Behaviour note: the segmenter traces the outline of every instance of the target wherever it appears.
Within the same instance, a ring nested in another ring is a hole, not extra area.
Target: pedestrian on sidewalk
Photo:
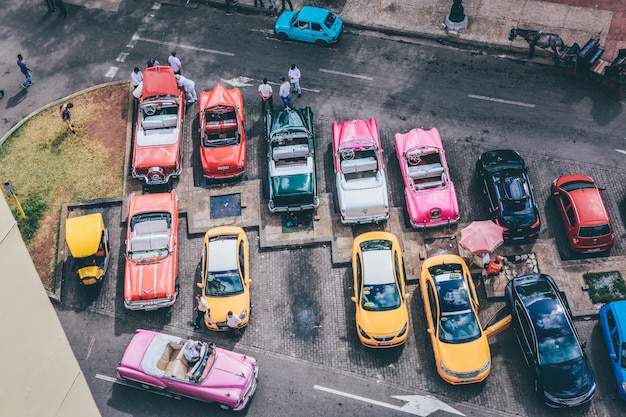
[[[285,11],[285,1],[286,1],[289,6],[291,11],[293,11],[293,6],[291,0],[286,0],[282,0],[282,11]]]
[[[184,89],[186,93],[187,99],[187,104],[191,104],[197,101],[197,94],[195,88],[195,83],[194,81],[179,74],[175,75],[178,83],[178,86]]]
[[[69,130],[74,134],[76,134],[76,132],[71,122],[71,116],[70,111],[73,107],[73,103],[69,102],[68,103],[62,104],[60,107],[60,114],[61,118],[66,125],[67,125]]]
[[[196,312],[196,317],[194,327],[196,330],[200,328],[204,321],[205,314],[209,313],[209,323],[211,323],[210,318],[210,309],[205,299],[200,294],[196,294],[195,297],[197,305],[194,309]]]
[[[268,0],[269,4],[269,10],[273,16],[277,14],[277,7],[276,0]]]
[[[17,56],[18,60],[17,59],[17,64],[20,68],[20,69],[23,75],[24,73],[25,78],[24,82],[22,84],[22,89],[26,89],[33,84],[31,72],[32,73],[33,70],[27,65],[22,54],[18,54]]]
[[[175,74],[181,74],[182,70],[182,64],[180,60],[176,55],[176,51],[172,51],[170,56],[168,58],[168,62],[174,73]]]
[[[282,100],[284,105],[284,109],[286,110],[290,109],[292,105],[292,101],[290,95],[290,82],[286,81],[285,77],[280,77],[281,85],[279,89],[279,94]]]
[[[235,315],[234,315],[232,311],[228,311],[226,319],[227,325],[229,329],[229,332],[236,338],[239,334],[239,326],[242,322],[241,318],[239,316]]]
[[[65,7],[63,0],[55,0],[57,6],[63,18],[67,18],[68,14],[67,10]]]
[[[299,81],[301,77],[301,73],[299,69],[296,65],[297,64],[292,64],[288,72],[288,76],[294,92],[297,92],[298,96],[298,98],[300,98],[302,94]]]
[[[257,4],[262,8],[266,8],[265,7],[263,3],[263,0],[254,0],[254,7],[258,7]]]
[[[55,0],[46,0],[46,2],[48,9],[48,13],[51,13],[56,12]]]
[[[274,110],[273,103],[273,91],[272,87],[268,83],[267,78],[263,78],[263,83],[258,87],[258,93],[261,98],[261,103],[262,115],[266,114],[265,113],[266,104],[268,105],[271,112],[275,111]]]
[[[134,69],[130,76],[133,88],[133,89],[137,88],[139,84],[143,81],[143,74],[140,70],[139,67],[134,67]]]

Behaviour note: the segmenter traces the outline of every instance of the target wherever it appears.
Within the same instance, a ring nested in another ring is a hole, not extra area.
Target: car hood
[[[136,146],[133,153],[133,168],[138,171],[141,170],[147,170],[152,167],[173,168],[178,166],[179,147],[178,143],[171,145],[143,146]]]
[[[273,196],[282,196],[306,194],[312,193],[313,181],[312,174],[301,174],[281,176],[271,178]]]
[[[424,190],[416,190],[411,186],[406,193],[406,201],[410,219],[414,222],[421,225],[433,225],[450,221],[454,222],[459,214],[458,202],[454,185],[450,181],[446,186],[442,187]],[[431,218],[430,212],[436,208],[441,214],[439,217]]]
[[[593,372],[589,363],[584,357],[574,362],[557,366],[541,366],[539,369],[539,376],[545,390],[549,393],[559,398],[570,398],[580,396],[586,393],[591,389],[595,382]]]
[[[125,299],[138,300],[151,300],[157,298],[163,298],[168,294],[174,295],[175,291],[175,279],[176,271],[173,270],[173,257],[170,255],[160,261],[151,263],[134,263],[127,260],[125,271],[125,282],[124,295]]]
[[[296,13],[297,12],[291,11],[285,11],[280,15],[275,24],[275,31],[278,31],[280,29],[286,30],[290,28],[290,24],[291,20]]]
[[[402,304],[399,308],[387,311],[368,311],[358,308],[357,313],[357,324],[370,336],[378,336],[397,335],[408,322],[408,312],[405,304]]]
[[[457,344],[437,342],[439,345],[440,359],[443,365],[449,370],[459,373],[470,373],[476,371],[485,365],[490,359],[490,348],[486,337],[483,333],[479,339],[466,343],[459,343]]]
[[[338,173],[338,189],[340,209],[346,211],[346,217],[364,217],[364,213],[366,212],[365,216],[377,216],[385,213],[388,202],[386,182],[384,180],[384,176],[381,176],[382,180],[378,181],[373,178],[368,178],[353,180],[347,183],[342,179],[342,174]],[[357,181],[361,187],[356,186]]]
[[[239,145],[233,145],[213,147],[204,147],[203,145],[200,149],[200,153],[203,171],[206,174],[219,175],[234,174],[242,171],[245,167],[245,159],[246,157],[245,148],[242,141]],[[218,167],[229,167],[226,169],[218,169]]]
[[[216,347],[216,358],[210,371],[206,378],[202,381],[201,385],[203,388],[224,389],[232,389],[244,391],[250,378],[254,376],[255,359],[242,354],[226,350]]]
[[[232,311],[236,315],[240,315],[244,308],[247,312],[249,318],[250,312],[250,299],[249,292],[245,291],[243,293],[227,297],[218,297],[204,296],[210,308],[210,316],[213,322],[221,322],[226,321],[226,318],[228,311]]]

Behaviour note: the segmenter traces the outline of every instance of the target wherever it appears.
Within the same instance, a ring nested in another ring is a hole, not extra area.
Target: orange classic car
[[[246,144],[244,128],[244,110],[242,94],[238,88],[228,89],[218,84],[209,92],[204,91],[200,93],[199,104],[200,136],[201,134],[200,154],[203,176],[210,180],[231,179],[239,178],[244,175],[246,164]]]
[[[176,300],[178,293],[177,281],[178,269],[178,219],[177,198],[176,192],[161,193],[138,195],[130,195],[126,241],[126,255],[124,285],[124,304],[127,309],[134,310],[151,310],[171,306]]]
[[[133,146],[132,169],[132,176],[141,180],[147,185],[158,185],[168,183],[171,178],[179,176],[182,170],[182,141],[185,100],[183,91],[179,89],[172,69],[167,66],[156,66],[145,69],[138,109]]]

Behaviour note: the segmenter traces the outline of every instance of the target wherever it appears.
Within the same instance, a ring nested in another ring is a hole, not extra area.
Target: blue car
[[[626,304],[626,300],[608,303],[600,309],[599,320],[606,346],[608,350],[611,366],[617,382],[618,394],[622,400],[626,400]]]
[[[290,11],[286,11],[281,14],[276,22],[274,30],[279,39],[284,40],[290,39],[304,42],[315,43],[316,45],[325,46],[337,42],[343,28],[343,22],[337,15],[327,9],[309,6],[305,6],[298,12]]]

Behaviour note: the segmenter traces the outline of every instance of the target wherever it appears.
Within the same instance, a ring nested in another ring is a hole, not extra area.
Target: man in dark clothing
[[[55,0],[56,4],[56,5],[59,9],[61,13],[64,18],[67,18],[68,14],[68,13],[65,7],[63,0]]]
[[[46,3],[48,7],[48,12],[51,13],[56,11],[55,0],[46,0]]]
[[[291,0],[286,0],[282,0],[282,11],[285,11],[285,1],[286,1],[289,6],[291,11],[293,11],[293,6]]]
[[[17,56],[18,60],[17,59],[17,64],[20,68],[20,69],[23,75],[24,73],[25,78],[24,82],[22,84],[22,88],[26,89],[33,84],[32,78],[31,75],[32,69],[29,68],[24,59],[22,54],[18,54]]]

